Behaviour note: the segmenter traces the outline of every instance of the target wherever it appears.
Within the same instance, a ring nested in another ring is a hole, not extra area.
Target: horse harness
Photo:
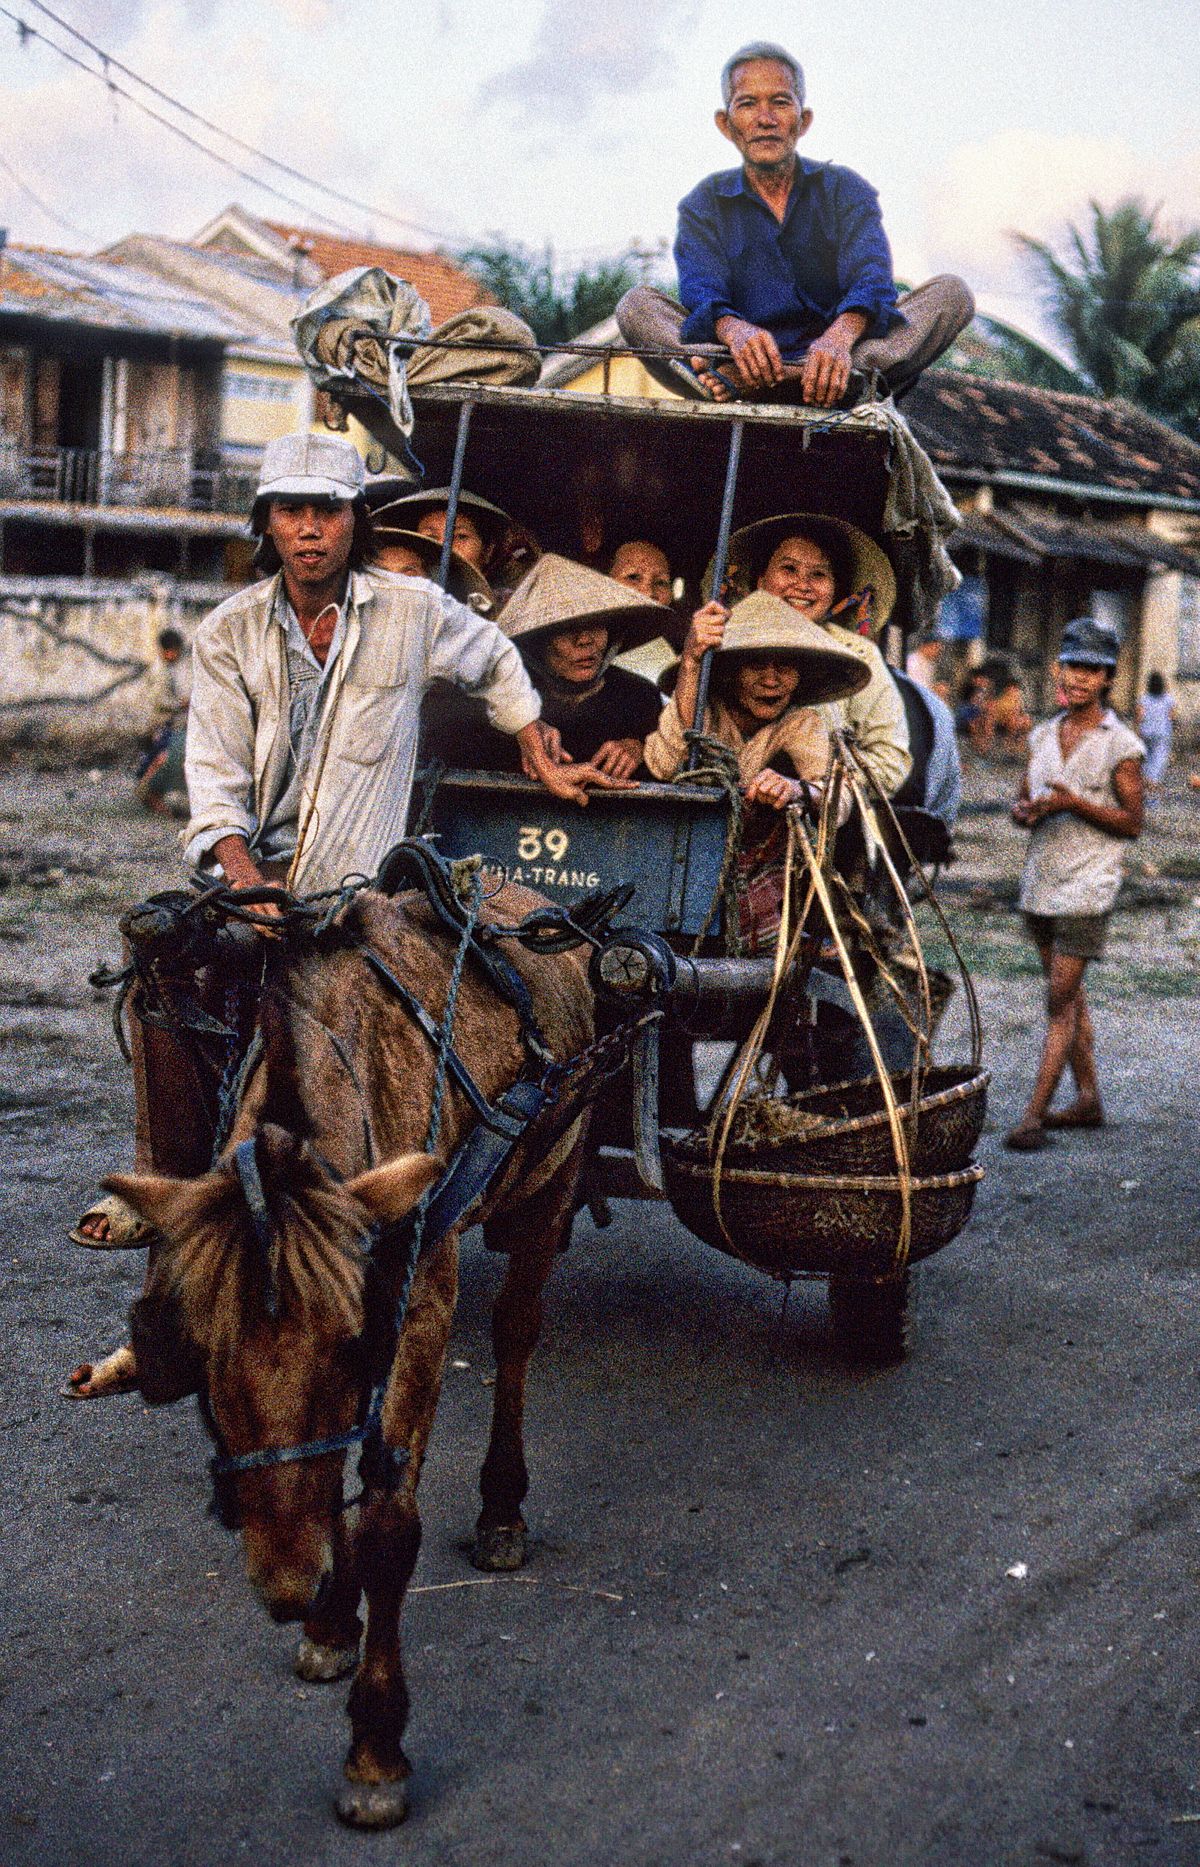
[[[408,841],[391,850],[372,886],[390,895],[406,882],[415,882],[458,941],[443,1018],[439,1024],[373,948],[360,943],[361,956],[435,1049],[436,1068],[427,1151],[437,1142],[446,1077],[453,1078],[478,1119],[437,1183],[396,1227],[370,1226],[364,1238],[368,1261],[375,1259],[385,1236],[391,1245],[399,1234],[406,1248],[398,1298],[390,1318],[387,1355],[380,1353],[376,1378],[365,1390],[357,1423],[340,1435],[230,1455],[203,1390],[200,1395],[201,1413],[216,1449],[209,1462],[212,1514],[230,1531],[241,1524],[235,1481],[242,1474],[361,1448],[358,1469],[363,1496],[395,1493],[410,1459],[406,1448],[389,1446],[383,1438],[382,1411],[392,1360],[404,1324],[416,1266],[424,1250],[454,1227],[481,1200],[534,1122],[555,1107],[546,1151],[570,1128],[602,1079],[623,1067],[638,1027],[661,1012],[643,1012],[602,1035],[570,1059],[557,1061],[545,1045],[525,980],[498,949],[501,938],[519,938],[536,950],[554,953],[585,942],[598,952],[612,915],[629,900],[631,889],[589,899],[572,913],[553,907],[537,911],[513,929],[477,923],[483,885],[476,871],[469,906],[463,905],[445,861],[426,842]],[[516,1081],[491,1101],[453,1047],[453,1028],[459,983],[468,953],[481,963],[491,985],[517,1015],[528,1062]],[[267,1270],[267,1311],[272,1320],[278,1315],[278,1293],[272,1265],[275,1226],[258,1163],[256,1135],[239,1143],[229,1157]],[[235,1074],[239,1092],[247,1077],[246,1059]],[[332,1179],[343,1179],[328,1161],[319,1164]]]

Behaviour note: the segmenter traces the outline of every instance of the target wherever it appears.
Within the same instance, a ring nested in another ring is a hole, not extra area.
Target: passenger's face
[[[412,545],[383,543],[376,546],[373,561],[378,568],[394,573],[422,577],[429,576],[429,569],[419,552]]]
[[[550,673],[558,680],[574,684],[586,685],[596,680],[601,671],[608,646],[608,630],[602,626],[588,625],[577,629],[569,628],[553,631],[544,650],[544,662]]]
[[[717,128],[733,143],[749,166],[770,168],[783,165],[794,152],[798,139],[806,132],[812,120],[812,112],[803,108],[796,94],[792,73],[787,66],[773,59],[753,59],[737,67],[733,75],[733,86],[729,108],[716,114]]]
[[[266,529],[279,554],[286,576],[297,586],[319,586],[336,581],[347,569],[354,535],[354,513],[351,504],[291,499],[273,499],[269,506]]]
[[[820,622],[826,618],[835,601],[836,581],[830,560],[817,544],[802,536],[786,538],[777,548],[759,581],[758,588],[778,597],[812,621]]]
[[[670,604],[672,593],[670,566],[665,554],[655,546],[643,541],[631,541],[620,546],[614,557],[610,574],[614,580],[622,583],[662,605]]]
[[[736,676],[734,694],[736,708],[759,725],[768,724],[779,718],[793,699],[799,683],[799,670],[794,660],[767,652],[746,657],[739,664]]]
[[[483,536],[469,515],[460,509],[456,516],[453,538],[453,548],[476,568],[482,570],[485,548]],[[440,507],[427,512],[419,519],[416,528],[419,533],[440,543],[444,542],[445,532],[446,508]]]

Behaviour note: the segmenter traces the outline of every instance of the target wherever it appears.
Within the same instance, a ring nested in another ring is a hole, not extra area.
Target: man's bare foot
[[[1105,1123],[1102,1107],[1098,1101],[1085,1101],[1080,1099],[1065,1109],[1045,1116],[1043,1122],[1045,1128],[1054,1130],[1075,1129],[1094,1129],[1103,1127]]]
[[[105,1357],[99,1364],[84,1363],[75,1368],[68,1378],[68,1383],[61,1391],[67,1397],[78,1399],[100,1398],[133,1390],[138,1386],[136,1362],[132,1346],[127,1344]]]
[[[1004,1146],[1013,1151],[1041,1151],[1053,1143],[1042,1122],[1023,1120],[1005,1137]]]
[[[724,376],[714,372],[709,359],[699,356],[690,358],[690,366],[700,385],[708,396],[714,401],[723,402],[733,399],[733,391]],[[745,391],[739,389],[739,395],[744,397]]]
[[[97,1197],[68,1235],[72,1241],[85,1247],[103,1249],[136,1249],[148,1247],[155,1235],[154,1228],[136,1212],[118,1194],[106,1193]]]

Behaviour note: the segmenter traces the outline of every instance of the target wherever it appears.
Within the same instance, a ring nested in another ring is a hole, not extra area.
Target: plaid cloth
[[[774,947],[781,923],[786,873],[787,829],[785,814],[772,811],[753,811],[749,816],[736,864],[736,883],[738,906],[739,929],[745,952],[752,954]],[[752,840],[760,827],[766,833]],[[759,818],[770,818],[769,822],[759,823]]]

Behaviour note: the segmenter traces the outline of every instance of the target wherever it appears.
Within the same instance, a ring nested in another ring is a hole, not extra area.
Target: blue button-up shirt
[[[857,310],[869,317],[868,335],[883,335],[898,322],[891,252],[882,224],[876,190],[848,168],[797,158],[796,175],[782,224],[746,182],[742,168],[708,176],[680,204],[675,252],[681,300],[689,315],[680,331],[683,343],[715,343],[717,318],[733,314],[773,333],[784,356],[797,356],[844,311]]]

